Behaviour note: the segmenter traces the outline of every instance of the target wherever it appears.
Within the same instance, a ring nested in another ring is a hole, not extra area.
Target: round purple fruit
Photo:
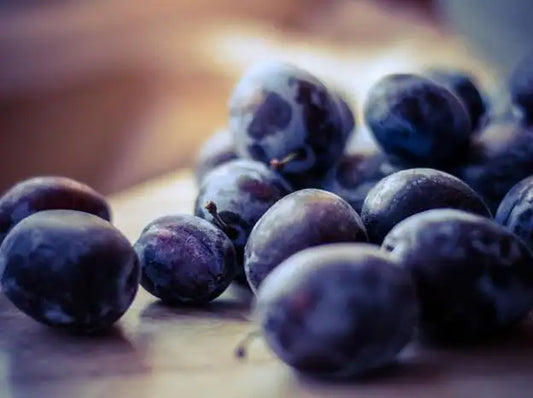
[[[451,208],[463,210],[490,217],[491,213],[478,194],[456,177],[440,171],[432,169],[417,168],[400,171],[382,179],[369,193],[364,202],[361,216],[372,243],[380,244],[389,231],[397,224],[410,216],[427,210],[439,208]]]
[[[484,99],[475,82],[475,79],[467,73],[455,70],[443,69],[431,69],[426,72],[426,76],[449,89],[452,92],[458,97],[466,108],[470,117],[472,127],[473,131],[479,127],[486,110]]]
[[[328,245],[307,249],[288,258],[265,279],[258,292],[255,313],[269,347],[286,363],[300,372],[323,377],[353,377],[390,364],[412,337],[418,320],[418,305],[414,284],[408,272],[393,261],[376,247],[366,244],[345,244]]]
[[[533,251],[533,175],[521,181],[510,190],[504,198],[497,211],[495,218],[496,221],[524,240],[524,241]]]
[[[223,293],[236,275],[237,269],[235,250],[229,238],[219,229],[203,219],[187,215],[177,215],[159,218],[146,227],[134,246],[140,260],[142,272],[141,284],[149,293],[172,305],[185,304],[204,304],[210,302]]]
[[[244,262],[246,275],[252,290],[256,291],[266,276],[284,260],[293,254],[303,249],[328,243],[367,241],[367,235],[360,217],[347,202],[332,193],[316,189],[304,189],[288,195],[280,200],[267,211],[254,227],[245,247]]]
[[[133,301],[138,288],[140,273],[139,261],[129,241],[107,221],[87,213],[70,210],[48,210],[33,214],[16,225],[6,237],[0,249],[0,272],[3,291],[15,306],[34,319],[48,325],[80,332],[94,332],[108,327],[121,317]]]
[[[65,177],[47,176],[32,178],[18,183],[6,192],[0,199],[0,244],[6,235],[18,222],[34,213],[44,210],[62,209],[69,210],[77,210],[93,214],[101,218],[109,221],[111,217],[110,210],[105,198],[88,186],[79,182]]]
[[[403,74],[387,75],[371,88],[364,110],[365,119],[376,139],[386,153],[410,163],[421,166],[442,166],[453,162],[467,150],[471,132],[470,118],[464,106],[456,96],[446,88],[429,79],[415,75]]]
[[[353,127],[349,116],[350,110],[336,94],[330,92],[323,83],[309,73],[295,66],[279,63],[268,63],[251,69],[238,83],[230,101],[230,130],[233,132],[238,154],[272,165],[296,188],[312,186],[332,167],[337,159],[343,152],[349,133]]]
[[[206,174],[216,167],[230,161],[238,158],[236,153],[232,134],[227,130],[220,130],[208,139],[203,145],[197,157],[194,171],[196,181],[199,185]]]
[[[474,140],[466,162],[455,170],[454,174],[464,181],[477,192],[481,195],[491,210],[495,213],[502,199],[513,186],[523,179],[533,175],[533,130],[523,127],[515,121],[506,121],[492,124],[486,127]]]
[[[533,257],[526,245],[517,237],[490,219],[458,210],[438,209],[414,215],[396,226],[386,237],[382,247],[397,261],[412,273],[416,283],[421,305],[421,328],[430,337],[455,341],[468,341],[496,335],[521,321],[533,307]]]
[[[259,219],[273,204],[292,191],[283,178],[262,163],[247,159],[241,159],[229,162],[216,168],[205,177],[195,203],[195,215],[213,223],[225,232],[234,244],[239,265],[239,271],[237,275],[238,281],[246,283],[243,266],[244,248],[252,229]]]
[[[367,152],[358,151],[360,152],[352,152],[341,157],[334,169],[331,170],[321,184],[321,188],[336,194],[345,200],[360,214],[365,199],[370,190],[383,178],[401,169],[401,167],[390,163],[385,155],[379,152],[365,151]]]

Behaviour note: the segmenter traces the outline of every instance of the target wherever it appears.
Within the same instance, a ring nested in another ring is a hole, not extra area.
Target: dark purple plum
[[[206,141],[201,148],[196,160],[195,171],[194,169],[196,182],[199,184],[207,173],[216,167],[230,161],[238,158],[233,141],[233,135],[228,130],[224,129],[217,132]]]
[[[473,76],[467,73],[456,70],[434,68],[425,72],[426,76],[447,88],[458,97],[466,108],[470,117],[472,129],[475,130],[480,126],[480,123],[485,113],[486,109],[483,97]]]
[[[276,203],[262,216],[253,229],[245,247],[244,263],[247,279],[254,293],[266,276],[284,260],[296,252],[311,247],[329,243],[348,242],[366,242],[368,237],[360,217],[347,202],[332,193],[316,189],[304,189],[288,195]]]
[[[270,63],[257,66],[246,73],[235,88],[230,103],[230,115],[229,124],[239,156],[251,158],[275,166],[293,187],[298,188],[312,186],[326,174],[343,152],[349,133],[347,129],[351,126],[348,115],[349,109],[338,95],[329,91],[323,83],[309,73],[297,67],[281,63]]]
[[[335,168],[330,171],[319,187],[325,190],[332,192],[340,196],[345,200],[360,214],[362,209],[363,203],[369,191],[383,178],[401,169],[401,167],[396,165],[391,164],[385,155],[379,152],[373,151],[359,151],[344,155],[340,159]]]
[[[188,215],[175,215],[160,218],[148,225],[144,230],[134,246],[140,260],[142,273],[141,284],[148,292],[165,302],[172,305],[188,304],[195,305],[208,303],[223,293],[235,276],[237,271],[237,266],[235,250],[229,238],[219,229],[203,219]]]
[[[15,306],[34,319],[48,325],[78,332],[95,332],[109,327],[122,316],[132,303],[138,289],[140,274],[139,261],[129,241],[114,227],[108,222],[91,214],[72,210],[46,210],[31,215],[16,225],[6,237],[0,249],[0,270],[2,290]]]
[[[533,174],[533,131],[523,127],[514,121],[505,121],[488,125],[479,136],[475,138],[466,163],[455,169],[454,174],[464,181],[483,197],[491,211],[495,213],[502,199],[511,188],[521,180]]]
[[[85,184],[65,177],[51,176],[44,176],[27,179],[13,186],[0,199],[0,245],[8,232],[19,222],[34,213],[44,210],[62,209],[69,210],[77,210],[93,214],[108,221],[111,217],[109,206],[104,197]]]
[[[524,122],[529,125],[533,124],[533,53],[530,53],[521,60],[511,75],[509,87],[513,104],[517,107],[522,114]]]
[[[236,277],[239,282],[246,283],[243,265],[244,248],[253,227],[263,214],[276,202],[292,190],[283,178],[262,163],[247,159],[242,159],[229,162],[216,168],[205,177],[195,203],[195,215],[213,223],[225,232],[232,241],[235,247],[239,269]]]
[[[397,172],[381,180],[368,194],[363,205],[361,216],[368,233],[371,242],[380,244],[389,231],[398,223],[410,216],[430,209],[443,208],[451,208],[468,211],[491,218],[491,213],[479,195],[463,182],[452,175],[433,169],[416,168]]]
[[[408,74],[387,75],[371,88],[364,109],[365,120],[380,145],[387,154],[400,158],[409,163],[420,166],[444,166],[457,160],[468,148],[472,128],[467,111],[461,102],[451,91],[427,78]]]
[[[402,349],[411,339],[418,321],[418,305],[414,283],[409,273],[376,247],[366,244],[353,244],[341,243],[310,248],[295,254],[284,261],[265,279],[258,292],[255,314],[268,344],[278,357],[290,366],[301,372],[322,377],[348,377],[359,376],[369,371],[391,364]]]
[[[533,250],[533,175],[521,181],[510,190],[504,198],[499,207],[495,216],[495,220],[519,237],[523,239],[526,244]]]
[[[421,328],[424,334],[432,338],[460,342],[471,341],[498,335],[524,319],[533,306],[533,258],[531,252],[520,239],[492,220],[469,213],[452,209],[437,209],[414,215],[396,226],[386,237],[382,247],[396,260],[412,273],[416,283],[421,305]]]

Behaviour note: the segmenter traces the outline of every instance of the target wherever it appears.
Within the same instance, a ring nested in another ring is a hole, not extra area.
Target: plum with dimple
[[[497,211],[495,218],[496,221],[507,228],[516,235],[524,240],[533,251],[533,175],[521,181],[512,188],[503,199]]]
[[[360,376],[367,372],[390,364],[412,337],[418,320],[418,303],[413,281],[409,273],[376,247],[368,244],[356,243],[339,243],[310,248],[295,254],[284,261],[265,279],[258,292],[255,316],[271,349],[287,364],[300,372],[321,377],[345,377]]]
[[[111,217],[109,206],[104,197],[88,186],[84,184],[66,177],[49,176],[31,178],[18,183],[8,190],[0,199],[0,244],[6,235],[18,222],[36,212],[46,210],[60,209],[81,211],[93,214],[108,221]]]
[[[243,266],[244,248],[253,227],[263,214],[277,201],[292,191],[289,185],[282,177],[262,163],[248,159],[241,159],[229,162],[216,168],[205,177],[195,203],[195,215],[213,223],[225,232],[232,241],[235,247],[239,268],[237,278],[239,282],[246,283]]]
[[[498,335],[523,320],[533,307],[533,257],[526,245],[516,236],[492,220],[459,210],[449,209],[437,209],[414,215],[394,227],[384,240],[383,247],[391,257],[412,273],[418,290],[421,307],[421,329],[429,337],[454,341],[470,341]]]
[[[253,229],[245,247],[244,260],[245,272],[251,288],[255,291],[268,274],[290,255],[309,247],[330,243],[345,242],[366,242],[368,238],[361,219],[355,210],[345,201],[335,194],[317,189],[304,189],[287,195],[276,203],[262,216]]]
[[[468,211],[491,218],[491,213],[479,195],[463,182],[454,176],[438,170],[422,168],[416,168],[399,171],[384,178],[368,193],[363,205],[361,216],[367,230],[371,242],[381,244],[386,234],[398,223],[411,215],[435,208],[453,208]]]
[[[467,111],[459,99],[448,89],[427,78],[408,74],[392,74],[384,77],[371,88],[364,107],[365,120],[379,144],[387,154],[399,158],[414,165],[426,167],[442,167],[456,162],[468,149],[472,129]]]
[[[199,185],[206,174],[218,166],[238,158],[236,152],[232,134],[228,130],[224,129],[217,132],[204,143],[197,157],[194,171],[196,181]]]
[[[269,63],[255,66],[245,74],[234,89],[230,102],[229,128],[233,133],[238,155],[250,158],[275,166],[293,187],[298,188],[313,186],[324,176],[343,152],[349,133],[353,128],[351,111],[344,101],[315,77],[303,69],[285,63]]]
[[[34,214],[21,221],[9,233],[0,248],[0,269],[2,290],[15,306],[34,319],[48,325],[80,332],[92,332],[107,328],[120,318],[131,304],[138,289],[140,274],[139,260],[129,241],[114,227],[108,222],[91,214],[72,210],[46,210]]]
[[[223,293],[235,276],[237,271],[237,266],[235,250],[229,238],[219,229],[207,221],[197,217],[186,215],[175,215],[160,218],[149,224],[144,230],[134,246],[139,257],[142,271],[141,285],[151,294],[172,305],[187,304],[204,304],[210,302]]]

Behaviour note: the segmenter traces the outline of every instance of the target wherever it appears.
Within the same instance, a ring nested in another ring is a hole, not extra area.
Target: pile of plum
[[[140,285],[153,295],[172,305],[200,305],[214,300],[234,281],[256,293],[255,317],[270,348],[286,363],[300,372],[325,377],[352,377],[389,364],[416,334],[429,338],[463,343],[502,336],[526,317],[533,307],[533,57],[525,58],[509,80],[509,106],[497,112],[469,75],[452,70],[431,70],[421,74],[397,74],[385,76],[372,87],[364,104],[364,121],[378,144],[372,149],[351,144],[358,125],[347,101],[308,72],[289,64],[269,63],[250,69],[237,85],[230,100],[228,127],[208,140],[199,155],[195,172],[199,190],[193,215],[168,215],[150,223],[133,246],[109,223],[110,211],[104,199],[89,187],[66,178],[50,177],[36,178],[19,183],[0,199],[0,272],[3,292],[17,307],[40,322],[76,331],[91,332],[110,326],[128,309]]]

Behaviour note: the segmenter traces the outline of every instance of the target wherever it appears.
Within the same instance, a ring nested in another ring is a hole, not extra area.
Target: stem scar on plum
[[[275,158],[271,160],[270,161],[270,165],[273,170],[279,170],[283,168],[283,167],[293,161],[303,159],[304,155],[302,150],[297,150],[290,153],[281,159]]]
[[[205,208],[213,218],[216,225],[226,233],[230,239],[236,239],[238,232],[232,227],[226,223],[218,212],[216,204],[212,201],[208,201],[205,206]]]

